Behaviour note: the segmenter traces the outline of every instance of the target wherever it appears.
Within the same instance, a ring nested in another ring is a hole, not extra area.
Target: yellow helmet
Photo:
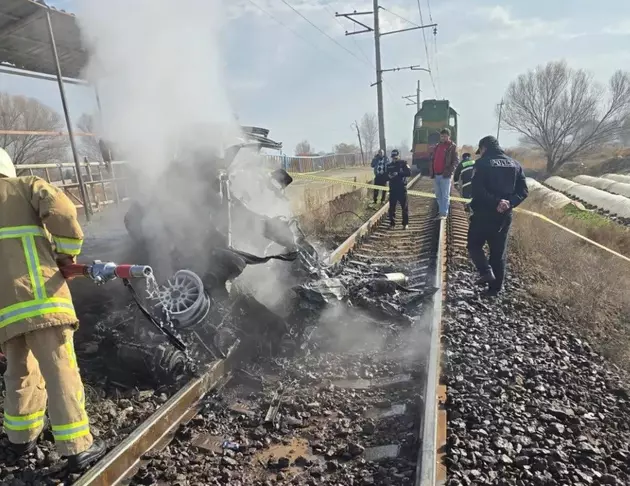
[[[4,149],[0,148],[0,177],[14,178],[17,176],[15,167],[8,153]]]

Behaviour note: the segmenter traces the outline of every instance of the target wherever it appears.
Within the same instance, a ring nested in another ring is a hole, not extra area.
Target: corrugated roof
[[[0,0],[0,63],[11,65],[17,68],[53,75],[57,74],[51,48],[46,16],[47,6],[42,1],[26,0]],[[82,48],[80,31],[75,16],[64,11],[50,8],[51,19],[61,67],[62,75],[66,77],[78,78],[88,58],[87,51]]]

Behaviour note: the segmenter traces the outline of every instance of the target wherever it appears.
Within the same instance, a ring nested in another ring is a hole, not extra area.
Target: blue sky
[[[630,69],[630,1],[612,0],[599,4],[590,0],[431,0],[431,16],[438,25],[436,57],[432,32],[426,31],[435,89],[428,73],[405,71],[385,74],[385,108],[387,141],[391,145],[410,139],[414,111],[401,97],[415,93],[416,80],[420,79],[424,98],[448,98],[460,114],[460,143],[473,143],[483,136],[496,131],[495,107],[510,81],[523,72],[547,61],[565,59],[573,66],[591,70],[598,81],[605,82],[616,69]],[[371,10],[371,0],[288,0],[290,4],[357,57],[352,56],[315,29],[279,0],[251,0],[285,24],[280,25],[252,5],[249,0],[230,0],[222,34],[231,103],[241,122],[270,128],[272,137],[283,142],[288,153],[301,139],[307,139],[316,150],[329,150],[338,142],[354,142],[355,134],[351,124],[365,113],[376,111],[376,90],[369,85],[374,82],[373,56],[373,38],[368,34],[346,37],[343,32],[354,28],[349,21],[334,18],[334,11]],[[383,37],[382,42],[383,68],[418,64],[428,66],[421,33],[417,31]],[[0,74],[0,90],[32,96],[61,111],[56,84]],[[83,113],[95,111],[93,92],[86,88],[68,87],[70,110],[74,121]],[[416,23],[420,22],[417,0],[380,0],[383,7]],[[381,14],[382,30],[388,30],[412,26],[386,11]],[[78,0],[59,0],[50,2],[57,7],[73,11]],[[506,132],[501,135],[503,145],[514,145],[517,136]],[[425,24],[430,20],[426,0],[421,0]]]

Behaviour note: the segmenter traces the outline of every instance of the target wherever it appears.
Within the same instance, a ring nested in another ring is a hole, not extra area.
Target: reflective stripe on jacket
[[[473,160],[468,160],[461,163],[461,170],[459,174],[461,179],[462,186],[460,187],[465,188],[471,184],[475,161]]]
[[[57,266],[55,253],[77,256],[80,252],[83,240],[83,233],[78,222],[75,206],[63,192],[40,178],[29,176],[14,178],[0,178],[0,265],[3,269],[0,273],[0,344],[14,337],[34,330],[57,325],[75,325],[77,320],[68,286]]]

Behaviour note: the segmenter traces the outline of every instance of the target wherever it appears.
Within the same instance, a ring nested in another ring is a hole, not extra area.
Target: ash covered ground
[[[535,299],[526,292],[524,281],[513,275],[508,280],[508,294],[496,300],[482,300],[474,288],[474,273],[464,258],[449,266],[448,314],[444,319],[444,379],[448,386],[448,440],[446,462],[449,473],[448,486],[482,484],[505,485],[630,485],[630,400],[628,394],[628,376],[595,352],[588,343],[577,335],[554,308]]]
[[[133,484],[222,485],[274,485],[292,484],[397,485],[412,484],[417,456],[417,438],[419,410],[422,406],[423,361],[422,356],[422,324],[410,328],[390,321],[376,320],[365,314],[335,313],[322,321],[305,348],[289,357],[260,360],[237,371],[232,383],[219,393],[207,397],[200,413],[180,431],[172,444],[152,458],[133,480]]]

